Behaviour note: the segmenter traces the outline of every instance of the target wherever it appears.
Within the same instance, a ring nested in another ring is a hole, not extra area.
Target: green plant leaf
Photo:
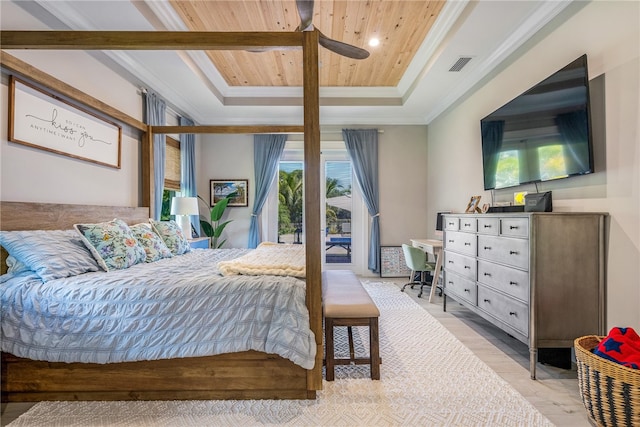
[[[211,209],[211,218],[212,222],[219,221],[221,218],[228,204],[230,199],[227,197],[217,202],[215,206]]]
[[[208,222],[204,220],[200,220],[200,222],[201,228],[204,234],[208,237],[212,237],[214,232],[212,225]]]
[[[231,220],[229,220],[217,225],[213,231],[213,237],[219,238],[227,224],[228,224],[233,221]]]

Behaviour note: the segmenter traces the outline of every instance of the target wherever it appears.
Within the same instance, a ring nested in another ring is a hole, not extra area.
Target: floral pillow
[[[146,262],[153,262],[165,258],[169,258],[173,256],[171,252],[164,242],[151,228],[150,224],[140,223],[142,224],[137,224],[130,227],[139,244],[143,247],[146,253]]]
[[[150,222],[154,231],[160,236],[173,255],[180,255],[190,251],[190,245],[187,239],[182,232],[181,228],[173,221],[158,221],[151,219]]]
[[[144,248],[138,242],[130,228],[125,222],[119,219],[115,219],[108,222],[93,224],[75,224],[74,227],[80,234],[86,247],[89,249],[101,268],[107,271],[125,269],[146,260],[146,253]]]

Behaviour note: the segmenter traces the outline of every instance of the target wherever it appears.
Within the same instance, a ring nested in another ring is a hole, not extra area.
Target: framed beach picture
[[[248,207],[248,179],[241,179],[239,180],[210,180],[210,205],[213,206],[220,200],[232,195],[227,206],[232,207]]]
[[[115,168],[121,168],[121,127],[116,124],[40,88],[27,83],[10,75],[8,137],[9,141],[66,156]]]

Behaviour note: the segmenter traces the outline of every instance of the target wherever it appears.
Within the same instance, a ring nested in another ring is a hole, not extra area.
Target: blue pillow
[[[40,230],[33,230],[29,231],[0,231],[0,245],[6,249],[10,256],[14,257],[17,261],[25,265],[27,269],[33,271],[44,281],[52,280],[100,270],[99,266],[85,246],[75,230],[54,230],[50,231]]]

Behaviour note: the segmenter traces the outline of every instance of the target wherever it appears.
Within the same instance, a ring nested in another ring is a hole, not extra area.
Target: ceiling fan
[[[365,59],[369,56],[369,52],[361,48],[329,38],[316,28],[319,34],[319,44],[325,48],[334,52],[340,55],[354,59]],[[314,0],[296,0],[297,9],[301,22],[295,31],[306,31],[315,29],[312,22],[314,6]]]
[[[296,5],[300,19],[300,23],[295,31],[311,31],[315,29],[319,32],[319,44],[325,48],[334,52],[340,55],[354,59],[366,59],[370,54],[364,49],[342,42],[329,38],[316,28],[312,24],[314,5],[314,0],[296,0]],[[273,48],[262,48],[258,49],[250,49],[249,52],[263,52],[273,50]]]

